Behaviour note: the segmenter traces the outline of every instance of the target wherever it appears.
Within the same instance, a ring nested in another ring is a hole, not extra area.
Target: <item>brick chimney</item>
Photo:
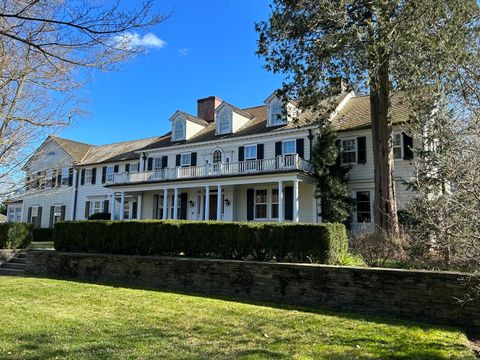
[[[214,120],[214,112],[217,107],[221,104],[222,100],[219,98],[215,96],[208,96],[210,97],[199,99],[197,101],[197,117],[207,121],[208,122],[213,122]]]

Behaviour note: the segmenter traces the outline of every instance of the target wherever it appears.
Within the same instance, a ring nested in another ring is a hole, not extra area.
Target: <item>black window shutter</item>
[[[181,164],[181,154],[177,154],[176,157],[176,165],[178,168]]]
[[[168,156],[162,156],[162,163],[161,168],[164,169],[168,167]]]
[[[38,213],[37,222],[36,226],[39,228],[41,227],[42,215],[42,207],[38,207]]]
[[[147,171],[151,171],[153,168],[153,158],[148,158],[147,163]]]
[[[245,149],[245,148],[246,147],[242,146],[238,148],[238,161],[244,161]]]
[[[292,186],[289,186],[285,187],[285,220],[293,220],[293,188]]]
[[[140,162],[138,162],[137,165],[137,172],[141,171],[140,170]]]
[[[56,185],[57,175],[57,170],[53,170],[52,172],[51,185],[53,187],[57,186]]]
[[[254,220],[254,189],[247,189],[247,220],[249,221]]]
[[[88,219],[89,218],[90,208],[90,201],[86,201],[85,206],[85,219]]]
[[[51,206],[50,208],[50,212],[49,227],[52,228],[54,224],[54,220],[55,206]]]
[[[81,174],[81,185],[84,185],[85,183],[85,169],[82,169]]]
[[[114,173],[118,173],[119,169],[119,165],[114,165]]]
[[[406,160],[412,160],[413,158],[413,150],[412,152],[413,144],[413,138],[409,136],[405,133],[402,133],[403,137],[403,149],[404,155],[403,159]]]
[[[257,144],[257,159],[261,160],[264,159],[264,144]]]
[[[64,221],[65,219],[66,211],[66,207],[67,206],[63,205],[61,207],[61,221]]]
[[[109,200],[104,200],[103,205],[103,211],[104,213],[108,213],[109,211]]]
[[[62,180],[62,171],[63,170],[59,169],[57,175],[57,186],[61,186]]]
[[[93,168],[92,171],[92,177],[91,184],[95,184],[96,182],[96,168]]]
[[[360,164],[364,164],[367,162],[366,143],[366,137],[364,136],[362,137],[357,137],[357,148],[358,154],[357,163]]]
[[[197,152],[192,152],[191,155],[191,166],[196,166],[197,164]]]
[[[130,164],[125,164],[125,172],[129,172],[130,170]]]
[[[32,222],[32,207],[29,207],[28,209],[27,222],[30,223]]]
[[[68,186],[72,186],[73,184],[73,168],[69,168],[69,173]],[[78,185],[78,182],[77,183]]]
[[[304,139],[302,138],[298,138],[296,141],[296,152],[299,156],[300,158],[304,158]]]
[[[102,184],[106,182],[107,166],[104,166],[102,169]]]
[[[282,155],[282,141],[278,141],[276,142],[275,143],[275,157]]]

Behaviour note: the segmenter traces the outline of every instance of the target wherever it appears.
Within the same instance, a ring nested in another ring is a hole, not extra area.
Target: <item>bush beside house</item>
[[[62,222],[55,225],[54,232],[55,249],[59,251],[72,252],[104,253],[138,255],[183,255],[191,257],[209,257],[227,259],[268,261],[309,262],[330,264],[338,263],[348,250],[348,242],[345,227],[340,224],[293,224],[181,221],[151,221],[88,221]]]
[[[33,234],[33,225],[25,223],[0,223],[0,249],[9,249],[26,248],[32,242]]]

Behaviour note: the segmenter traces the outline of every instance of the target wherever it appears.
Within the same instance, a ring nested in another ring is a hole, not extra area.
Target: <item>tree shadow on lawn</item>
[[[78,283],[100,285],[118,288],[134,289],[190,296],[258,306],[269,308],[337,317],[341,319],[364,321],[376,324],[399,327],[421,331],[437,330],[442,331],[457,331],[457,328],[402,319],[350,312],[344,312],[289,305],[253,300],[231,296],[221,296],[196,292],[190,292],[130,284],[79,279],[74,279],[66,277],[48,277],[48,279],[54,279]],[[449,355],[443,355],[441,351],[459,353],[466,350],[459,344],[448,344],[439,340],[429,339],[425,340],[418,349],[408,345],[412,339],[404,338],[392,344],[380,339],[374,339],[363,336],[360,331],[355,337],[355,333],[347,339],[342,339],[342,345],[351,348],[366,348],[380,344],[387,349],[377,356],[370,353],[364,356],[359,349],[358,354],[346,353],[337,349],[330,349],[327,354],[322,355],[322,359],[330,360],[353,359],[399,359],[403,360],[424,359],[434,360],[451,359],[463,359],[463,356],[453,357]],[[41,350],[42,356],[37,358],[54,358],[58,356],[75,357],[75,353],[89,352],[98,355],[100,359],[105,351],[108,355],[108,347],[104,344],[85,343],[72,353],[63,353],[61,349],[44,349],[47,353]],[[240,350],[231,355],[236,358],[256,359],[260,358],[281,359],[292,357],[283,353],[252,347],[252,348]],[[151,332],[152,340],[156,337],[171,337],[178,336],[178,334],[169,335],[159,329],[151,328],[143,328],[141,333],[130,333],[128,337],[146,336],[146,332]],[[32,335],[30,339],[27,335],[22,341],[22,347],[26,350],[47,346],[36,336]],[[293,334],[287,339],[295,344],[295,338],[299,339],[300,334]],[[38,276],[27,276],[33,278],[47,278]],[[409,351],[404,351],[407,347]]]

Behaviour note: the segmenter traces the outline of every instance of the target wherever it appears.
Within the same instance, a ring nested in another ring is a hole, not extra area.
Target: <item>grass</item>
[[[49,279],[0,277],[0,313],[2,317],[0,329],[0,359],[108,359],[154,359],[158,358],[187,359],[369,359],[476,359],[468,348],[466,336],[457,330],[388,319],[294,308],[280,308],[262,304],[251,304],[165,292],[144,290]]]
[[[27,248],[27,249],[32,250],[47,250],[54,249],[54,243],[52,242],[32,242]]]

